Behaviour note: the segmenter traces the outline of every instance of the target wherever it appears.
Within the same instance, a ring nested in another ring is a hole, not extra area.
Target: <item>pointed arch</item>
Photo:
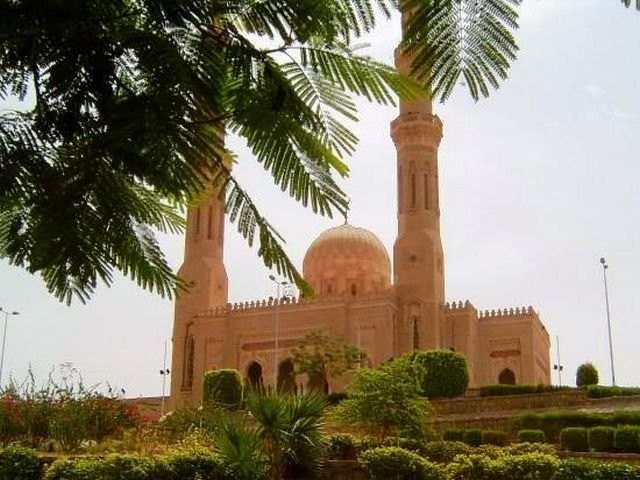
[[[516,383],[516,378],[515,374],[511,369],[507,368],[506,368],[502,370],[498,376],[498,384],[515,385]]]
[[[280,363],[278,369],[278,377],[277,382],[278,392],[291,394],[295,393],[296,387],[296,383],[294,366],[293,362],[291,358],[287,358]]]
[[[247,367],[246,374],[246,380],[247,384],[252,391],[262,392],[264,391],[263,372],[262,366],[256,361],[251,361]]]

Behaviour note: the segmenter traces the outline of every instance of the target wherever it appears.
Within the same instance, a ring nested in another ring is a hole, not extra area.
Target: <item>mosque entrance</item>
[[[264,388],[262,371],[262,367],[257,361],[252,361],[249,365],[247,369],[247,378],[248,384],[252,390],[259,392],[263,392]]]
[[[516,380],[514,372],[508,368],[505,368],[505,369],[501,371],[498,377],[498,384],[514,385],[516,384]]]

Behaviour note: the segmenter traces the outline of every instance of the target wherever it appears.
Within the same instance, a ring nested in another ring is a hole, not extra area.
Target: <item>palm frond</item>
[[[471,96],[476,100],[481,96],[488,96],[492,88],[498,88],[500,81],[507,77],[508,68],[515,59],[518,48],[512,31],[518,27],[516,7],[520,4],[520,0],[402,0],[401,7],[405,13],[405,29],[402,47],[412,59],[411,73],[424,83],[431,86],[434,94],[444,101],[451,95],[461,75],[465,80]]]

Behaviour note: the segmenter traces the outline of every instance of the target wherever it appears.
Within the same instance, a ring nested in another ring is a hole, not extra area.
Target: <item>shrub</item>
[[[42,477],[42,464],[36,451],[31,449],[15,446],[11,446],[0,451],[0,480],[40,480]]]
[[[588,435],[588,431],[586,428],[578,427],[570,427],[562,430],[560,434],[560,443],[563,450],[578,452],[585,452],[589,451]]]
[[[332,392],[327,395],[327,403],[330,405],[337,405],[348,398],[348,394],[345,392]]]
[[[478,429],[466,429],[463,434],[463,441],[468,445],[475,447],[479,446],[482,442],[482,430]]]
[[[576,460],[565,460],[560,463],[558,471],[554,480],[635,480],[640,479],[640,468],[636,466],[620,463],[597,463],[592,461]]]
[[[219,406],[233,410],[237,409],[241,406],[243,393],[242,388],[242,379],[238,371],[233,369],[219,369],[206,372],[204,376],[203,399],[204,406]]]
[[[328,458],[344,460],[356,458],[356,448],[357,440],[352,435],[346,434],[333,434],[326,439]]]
[[[521,455],[507,455],[500,458],[504,465],[502,472],[504,479],[550,480],[553,479],[560,465],[560,460],[553,456],[540,453],[529,453]]]
[[[629,396],[640,395],[640,388],[634,387],[605,386],[604,386],[590,385],[586,387],[587,395],[591,398],[604,398],[618,396]]]
[[[219,429],[221,422],[221,412],[214,409],[188,407],[190,408],[181,408],[164,417],[159,423],[159,425],[163,432],[172,442],[183,438],[195,430],[203,430],[207,432],[214,433]]]
[[[590,428],[588,437],[590,449],[597,452],[609,452],[615,450],[615,433],[616,429],[614,427],[602,426]]]
[[[450,398],[462,395],[466,392],[468,386],[469,380],[468,368],[466,358],[461,354],[447,350],[430,350],[432,351],[418,352],[411,355],[412,360],[423,368],[425,373],[421,386],[422,394],[430,399],[441,397]]]
[[[574,388],[567,386],[562,386],[538,384],[538,385],[519,384],[515,385],[499,384],[490,385],[480,386],[480,396],[486,397],[491,396],[521,395],[571,390]]]
[[[621,426],[616,429],[614,440],[615,449],[619,451],[633,453],[640,452],[640,428],[635,426]]]
[[[525,443],[544,443],[546,439],[544,431],[539,429],[524,429],[518,431],[517,436],[518,442]]]
[[[443,440],[447,441],[458,442],[463,442],[465,429],[448,429],[444,432],[443,436]]]
[[[501,461],[484,454],[472,454],[470,455],[462,455],[455,457],[454,461],[447,466],[448,478],[459,480],[491,480],[504,478],[502,474],[503,465]]]
[[[201,449],[194,451],[180,451],[172,453],[165,458],[166,465],[170,473],[170,480],[196,479],[201,480],[230,480],[236,478],[232,471],[228,471],[220,457],[212,452]]]
[[[425,443],[422,448],[421,451],[422,456],[428,460],[438,463],[449,463],[454,459],[456,455],[465,454],[469,454],[472,452],[472,448],[464,442],[458,441],[434,441]]]
[[[544,443],[516,443],[508,446],[503,449],[504,453],[512,455],[521,455],[529,453],[539,453],[547,455],[555,456],[557,455],[556,448],[552,445]]]
[[[396,447],[382,447],[369,450],[363,453],[360,457],[360,461],[369,474],[372,480],[442,480],[445,478],[443,470],[436,464],[424,459],[415,453]]]
[[[598,372],[595,366],[592,363],[588,362],[579,366],[576,373],[576,385],[579,387],[583,387],[591,385],[597,385],[599,380]]]
[[[491,445],[502,446],[506,445],[507,441],[507,437],[506,433],[501,431],[495,430],[483,430],[481,436],[481,443]]]

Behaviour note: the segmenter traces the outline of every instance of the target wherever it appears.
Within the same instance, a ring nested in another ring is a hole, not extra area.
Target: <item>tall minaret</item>
[[[398,212],[398,235],[394,245],[394,283],[399,303],[400,317],[397,334],[398,353],[420,349],[430,349],[441,347],[441,319],[440,308],[444,301],[443,252],[439,224],[438,165],[437,157],[439,144],[442,137],[442,124],[439,118],[432,113],[432,100],[427,98],[414,101],[401,101],[399,115],[391,124],[391,133],[397,152]],[[396,52],[396,66],[402,73],[409,73],[411,58],[398,48]]]
[[[194,206],[188,208],[185,242],[185,254],[183,263],[178,273],[190,286],[188,291],[179,293],[176,299],[173,337],[171,387],[172,404],[176,406],[180,404],[180,392],[184,392],[188,398],[199,378],[194,378],[194,370],[198,371],[197,361],[199,357],[196,353],[204,347],[196,344],[203,339],[198,339],[193,330],[193,316],[214,307],[227,305],[228,297],[228,280],[223,258],[224,236],[224,201],[219,196],[217,188],[211,187]]]

